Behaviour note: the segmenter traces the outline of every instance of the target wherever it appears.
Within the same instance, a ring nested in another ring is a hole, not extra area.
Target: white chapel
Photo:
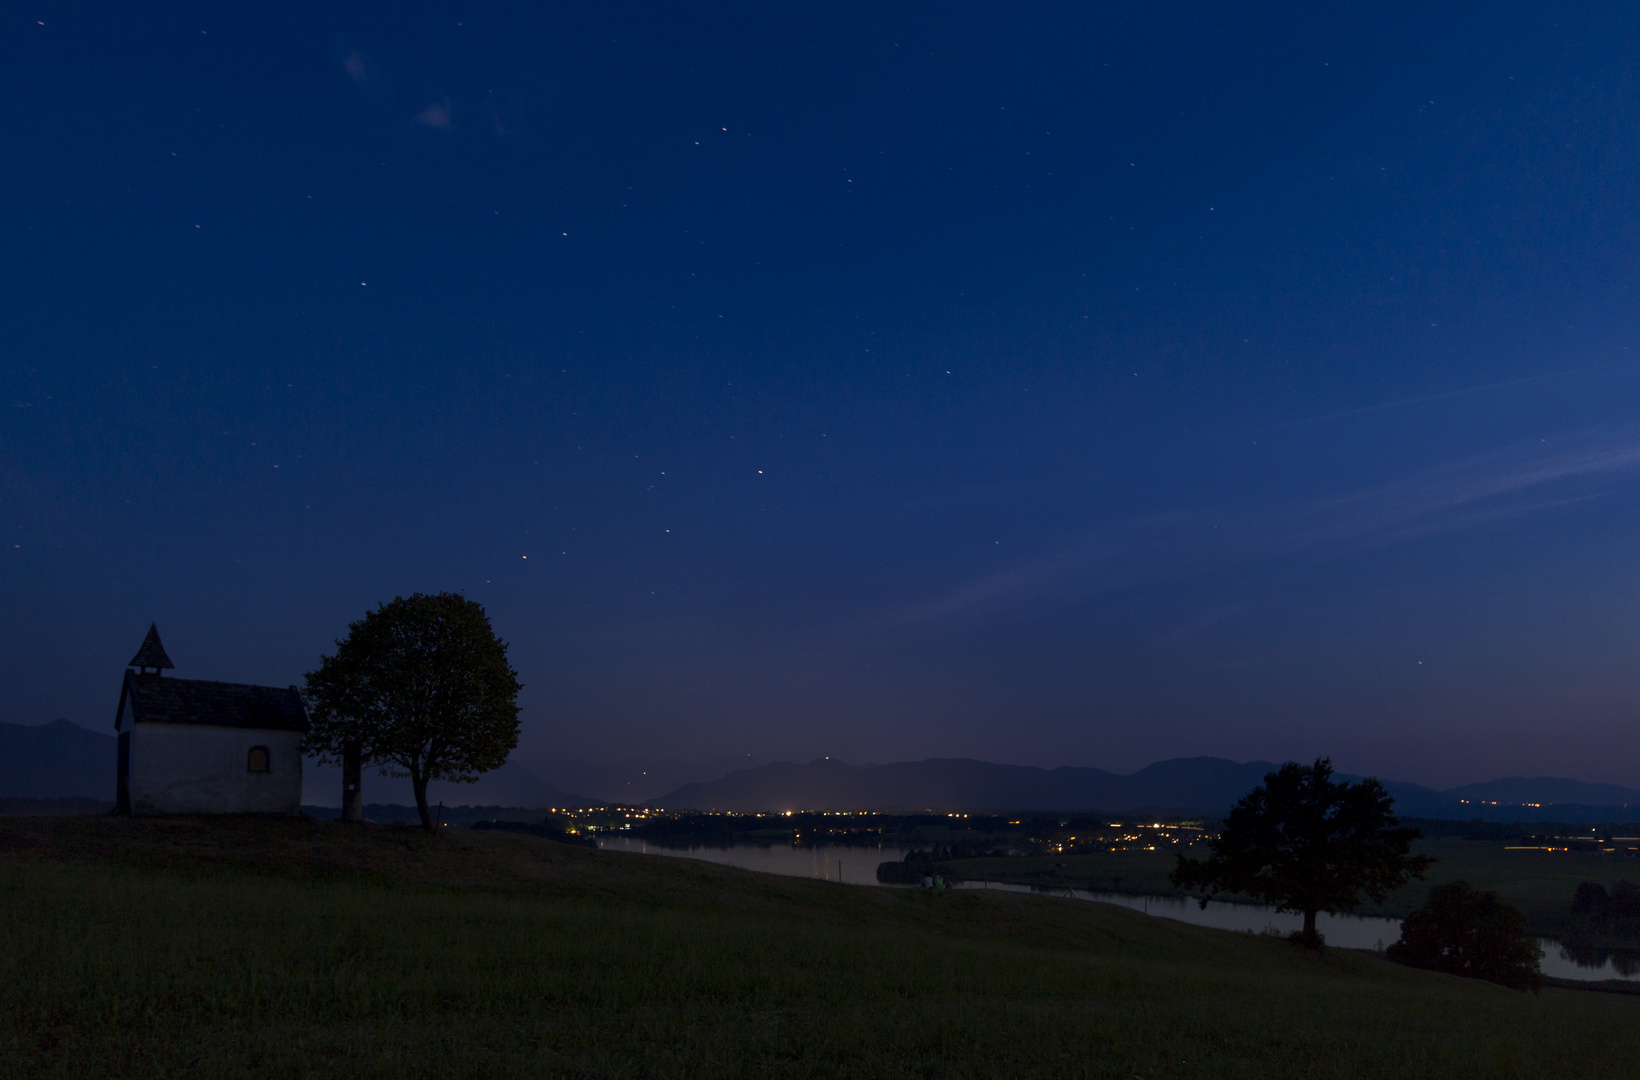
[[[115,724],[118,734],[116,811],[129,814],[295,814],[300,811],[302,791],[302,738],[309,728],[305,707],[297,687],[281,688],[165,677],[162,671],[175,668],[160,642],[157,626],[152,626],[125,673]]]

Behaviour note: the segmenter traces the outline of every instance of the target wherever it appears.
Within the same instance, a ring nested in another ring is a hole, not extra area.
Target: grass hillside
[[[1640,998],[1548,989],[1541,998],[1396,967],[1364,953],[1304,954],[1276,941],[1187,926],[1107,906],[1004,893],[872,889],[752,874],[710,864],[571,848],[525,836],[271,820],[0,819],[0,1076],[123,1077],[1218,1077],[1608,1077],[1630,1074],[1640,1049]]]

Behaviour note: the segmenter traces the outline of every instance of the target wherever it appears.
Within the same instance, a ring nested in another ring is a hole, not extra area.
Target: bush
[[[1388,959],[1414,967],[1491,981],[1514,989],[1537,991],[1543,982],[1537,965],[1542,955],[1537,942],[1526,934],[1523,915],[1494,892],[1480,892],[1463,880],[1432,887],[1426,904],[1403,920],[1401,938],[1386,951]]]
[[[921,884],[924,876],[922,870],[903,861],[884,861],[877,867],[876,876],[880,884]]]

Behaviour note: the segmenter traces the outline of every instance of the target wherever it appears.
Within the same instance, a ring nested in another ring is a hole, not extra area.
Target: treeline
[[[1640,887],[1626,880],[1618,880],[1609,891],[1598,882],[1585,882],[1579,885],[1574,895],[1572,908],[1574,915],[1585,916],[1598,925],[1614,925],[1622,921],[1640,919]]]
[[[1426,839],[1448,838],[1455,839],[1553,844],[1592,848],[1613,843],[1615,836],[1640,836],[1640,823],[1606,823],[1598,825],[1549,822],[1489,822],[1476,819],[1465,821],[1403,817],[1403,824],[1417,828]]]
[[[902,861],[887,861],[880,863],[877,869],[877,881],[887,884],[919,884],[927,877],[940,876],[952,884],[962,880],[947,864],[954,860],[1008,857],[1012,852],[1008,849],[976,843],[960,843],[937,845],[927,850],[919,849],[909,851]]]
[[[1640,886],[1625,880],[1619,880],[1608,888],[1597,882],[1585,882],[1579,885],[1573,897],[1570,929],[1564,936],[1564,942],[1570,949],[1640,949]]]

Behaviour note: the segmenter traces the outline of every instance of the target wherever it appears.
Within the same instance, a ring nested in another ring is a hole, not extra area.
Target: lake
[[[669,848],[632,838],[614,837],[598,841],[601,849],[696,859],[761,872],[881,887],[875,876],[880,862],[903,860],[909,849],[885,846],[818,845],[813,847],[744,845],[726,848]],[[1076,890],[1039,890],[1029,886],[986,882],[965,882],[957,888],[1028,892],[1114,904],[1151,915],[1220,929],[1259,933],[1270,931],[1286,934],[1302,928],[1302,917],[1262,905],[1210,902],[1204,911],[1196,901],[1174,897],[1144,896]],[[1640,981],[1640,957],[1595,950],[1575,957],[1556,941],[1540,939],[1544,954],[1539,967],[1548,976],[1582,981],[1609,980]],[[1360,949],[1382,949],[1400,937],[1400,920],[1379,917],[1333,916],[1319,915],[1318,928],[1330,945]]]
[[[601,849],[691,858],[751,870],[789,876],[808,877],[852,884],[877,886],[876,870],[881,861],[902,861],[909,850],[901,847],[829,845],[802,847],[787,845],[743,845],[727,848],[667,848],[633,838],[617,837],[598,841]]]

